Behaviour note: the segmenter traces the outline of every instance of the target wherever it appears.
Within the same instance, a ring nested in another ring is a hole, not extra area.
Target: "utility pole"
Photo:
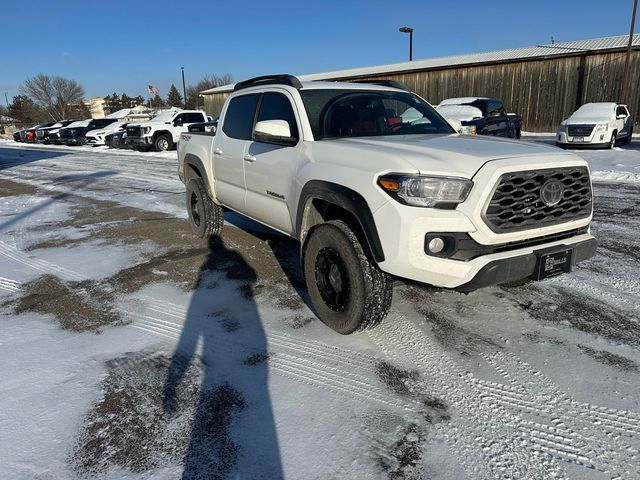
[[[637,10],[638,0],[634,0],[634,4],[633,9],[628,43],[623,73],[622,88],[622,98],[620,99],[622,102],[629,103],[627,98],[630,94],[629,85],[630,56],[631,56],[636,15]]]
[[[8,98],[7,96],[7,92],[4,93],[5,99],[5,101],[8,108],[9,106]]]
[[[182,75],[183,95],[184,103],[185,109],[187,100],[186,93],[185,79],[184,72],[184,68],[182,65],[181,69]]]

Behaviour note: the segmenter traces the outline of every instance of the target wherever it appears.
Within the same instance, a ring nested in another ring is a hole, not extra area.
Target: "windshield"
[[[608,103],[590,103],[582,106],[571,116],[575,118],[586,117],[601,117],[608,118],[613,116],[614,112],[614,104]]]
[[[175,109],[170,111],[166,111],[160,113],[151,120],[151,122],[170,122],[176,113]]]
[[[315,139],[320,140],[329,138],[419,134],[452,134],[454,130],[432,107],[413,94],[407,92],[323,89],[300,91]]]

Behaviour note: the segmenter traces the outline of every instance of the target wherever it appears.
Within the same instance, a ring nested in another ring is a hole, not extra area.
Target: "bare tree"
[[[37,106],[43,110],[55,121],[66,119],[86,110],[84,106],[83,101],[85,94],[84,88],[74,80],[58,76],[51,76],[39,74],[31,78],[27,79],[20,89],[21,93],[31,98]]]
[[[206,75],[200,79],[198,83],[187,87],[186,92],[187,97],[186,102],[186,108],[197,108],[199,104],[202,106],[203,102],[199,97],[200,92],[212,88],[233,83],[233,78],[231,74],[226,73],[221,75],[214,74]]]

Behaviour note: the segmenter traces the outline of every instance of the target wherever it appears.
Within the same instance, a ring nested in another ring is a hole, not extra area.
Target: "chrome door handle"
[[[255,156],[248,154],[244,156],[244,160],[251,163],[255,162],[258,159]]]
[[[216,155],[222,155],[223,153],[223,151],[219,148],[215,148],[213,152]]]

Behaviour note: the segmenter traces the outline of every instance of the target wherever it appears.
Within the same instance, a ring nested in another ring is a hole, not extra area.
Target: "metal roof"
[[[556,56],[586,52],[625,48],[628,43],[628,34],[608,37],[557,43],[471,54],[441,57],[368,67],[363,67],[296,76],[302,81],[345,79],[385,74],[396,73],[481,63],[486,63],[551,56]],[[204,94],[230,92],[235,84],[229,84],[200,92]],[[632,45],[636,47],[640,46],[640,34],[635,34]]]

